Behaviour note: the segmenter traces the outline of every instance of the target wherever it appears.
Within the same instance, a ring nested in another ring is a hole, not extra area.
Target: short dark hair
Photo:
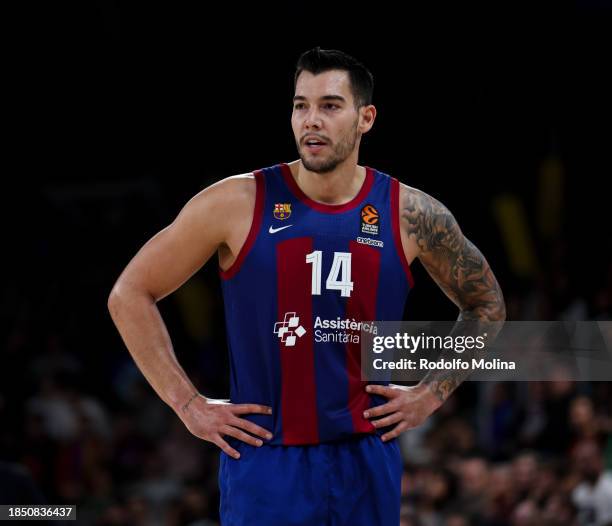
[[[352,92],[357,109],[362,106],[371,104],[374,84],[372,73],[361,63],[351,56],[339,50],[327,50],[317,47],[303,53],[299,58],[296,66],[296,70],[294,78],[294,89],[297,84],[297,80],[299,76],[303,71],[307,71],[315,75],[332,70],[342,70],[348,73]]]

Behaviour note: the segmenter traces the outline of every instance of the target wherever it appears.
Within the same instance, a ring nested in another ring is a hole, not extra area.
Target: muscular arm
[[[401,196],[401,218],[402,226],[410,241],[416,248],[415,253],[429,274],[445,293],[460,309],[458,320],[469,320],[477,322],[472,324],[457,324],[450,335],[477,335],[487,332],[490,339],[494,338],[500,328],[499,322],[505,320],[505,305],[501,289],[488,263],[477,247],[464,236],[456,220],[447,208],[434,198],[420,191],[403,186]],[[425,386],[443,403],[457,386],[469,375],[469,370],[442,370],[429,372],[420,383]]]
[[[190,200],[172,223],[149,240],[132,259],[118,279],[109,295],[108,306],[112,318],[136,364],[159,396],[178,413],[192,398],[197,391],[176,359],[171,340],[156,303],[177,289],[195,273],[221,246],[227,251],[235,241],[229,238],[237,232],[236,226],[227,221],[227,209],[242,211],[251,218],[254,206],[255,186],[253,179],[246,176],[237,176],[220,182],[204,190]]]

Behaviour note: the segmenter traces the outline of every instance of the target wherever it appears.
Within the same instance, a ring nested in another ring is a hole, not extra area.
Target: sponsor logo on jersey
[[[357,237],[356,240],[359,243],[371,246],[382,248],[384,247],[384,242],[379,240],[371,239],[372,238]]]
[[[380,218],[379,214],[376,208],[372,205],[368,204],[363,207],[361,211],[361,232],[366,234],[375,235],[379,235]]]
[[[297,337],[301,338],[307,331],[300,323],[299,318],[295,312],[286,312],[282,321],[276,322],[274,326],[274,332],[281,341],[287,347],[295,346]]]
[[[276,228],[275,228],[270,225],[269,228],[268,232],[271,234],[273,234],[288,228],[294,225],[288,225]]]
[[[314,324],[314,339],[315,343],[350,343],[359,344],[361,340],[361,330],[374,335],[378,334],[376,325],[370,322],[358,321],[353,318],[347,318],[343,319],[339,317],[335,319],[323,319],[317,315]]]
[[[276,203],[274,206],[273,216],[277,219],[281,220],[285,220],[289,218],[291,214],[291,203]]]
[[[314,339],[315,343],[360,343],[361,330],[374,335],[378,335],[377,326],[371,322],[359,321],[354,318],[346,318],[324,319],[317,315],[314,324]],[[305,335],[308,331],[300,324],[300,320],[296,312],[288,312],[284,315],[283,320],[274,324],[274,333],[286,347],[292,347],[296,345],[297,339]]]

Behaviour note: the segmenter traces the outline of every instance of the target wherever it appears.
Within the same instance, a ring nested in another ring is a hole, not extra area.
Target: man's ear
[[[374,123],[376,117],[377,111],[374,105],[370,105],[359,107],[359,130],[362,134],[368,132],[372,127]]]

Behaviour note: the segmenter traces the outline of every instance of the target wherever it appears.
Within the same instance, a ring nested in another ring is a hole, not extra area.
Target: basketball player
[[[449,370],[432,372],[416,386],[368,385],[360,380],[360,348],[350,337],[345,320],[401,320],[407,294],[414,285],[409,266],[416,256],[460,311],[460,319],[494,321],[506,318],[501,289],[483,255],[462,233],[451,213],[437,200],[377,170],[358,164],[359,143],[375,122],[376,110],[371,102],[373,79],[367,68],[340,51],[315,49],[301,55],[295,76],[292,125],[300,159],[224,179],[194,196],[171,224],[146,243],[122,273],[109,296],[109,310],[131,355],[156,392],[177,413],[191,433],[220,447],[221,518],[223,526],[399,525],[401,461],[396,437],[405,430],[419,425],[446,400],[467,373]],[[212,400],[199,393],[175,358],[170,338],[155,303],[177,289],[216,253],[220,267],[231,365],[231,400]]]

